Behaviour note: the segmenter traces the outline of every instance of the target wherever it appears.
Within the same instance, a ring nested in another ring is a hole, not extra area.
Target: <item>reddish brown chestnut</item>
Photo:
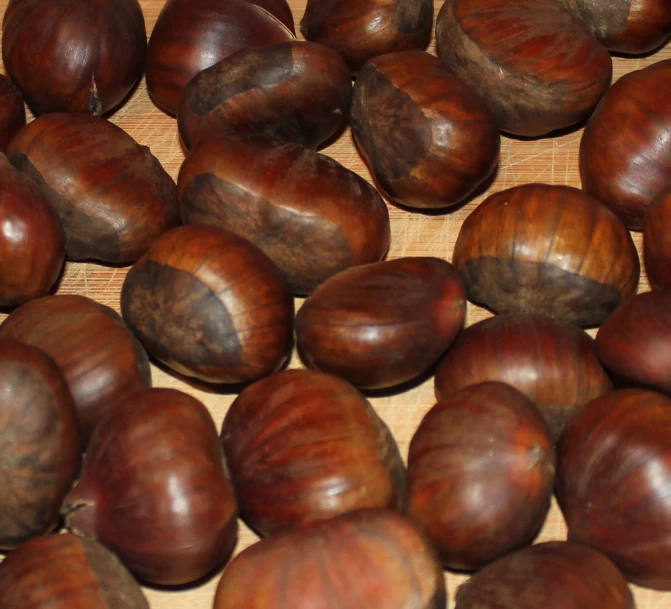
[[[4,153],[9,142],[19,129],[25,125],[26,121],[25,107],[23,97],[18,89],[11,80],[4,75],[0,73],[0,152]]]
[[[261,541],[246,549],[233,559],[218,584],[213,609],[265,609],[270,605],[298,609],[372,607],[388,609],[445,609],[446,593],[444,577],[434,552],[427,542],[408,521],[391,511],[361,510],[350,514],[310,524]]]
[[[565,320],[583,326],[599,325],[624,301],[636,293],[640,274],[640,265],[635,245],[623,222],[600,202],[576,188],[558,185],[526,184],[491,195],[476,208],[462,224],[453,255],[453,262],[464,278],[469,299],[498,312],[527,312]]]
[[[668,228],[671,223],[671,188],[664,188],[652,201],[646,211],[643,227],[643,255],[648,279],[652,288],[659,290],[671,290],[671,241],[667,238]]]
[[[352,268],[333,276],[320,285],[299,310],[296,320],[296,334],[298,347],[308,366],[343,377],[358,387],[373,389],[393,386],[410,380],[427,371],[446,350],[463,327],[466,311],[465,291],[460,276],[451,264],[441,259],[428,257],[406,257]]]
[[[85,444],[93,428],[119,400],[149,385],[151,381],[148,359],[142,347],[125,326],[119,315],[113,310],[86,297],[75,295],[56,295],[36,299],[17,308],[0,326],[0,337],[13,338],[40,348],[50,355],[62,370],[75,401],[83,438]]]
[[[555,130],[571,126],[588,117],[610,85],[612,74],[612,61],[606,49],[595,39],[589,27],[554,0],[446,0],[439,14],[436,29],[439,58],[460,78],[484,99],[492,111],[501,129],[512,134],[533,137],[545,135]]]
[[[332,517],[361,508],[402,508],[405,492],[405,470],[402,459],[391,433],[364,397],[352,386],[337,377],[309,370],[287,370],[257,382],[243,390],[230,407],[223,422],[221,438],[242,518],[259,534],[266,536],[313,521]]]
[[[116,557],[97,542],[69,534],[62,534],[37,538],[23,544],[9,555],[0,566],[0,608],[21,607],[35,609],[149,609],[149,605],[136,581]]]
[[[1,339],[0,344],[0,458],[0,550],[8,550],[33,537],[50,532],[58,523],[61,503],[78,474],[81,460],[79,434],[74,403],[62,373],[56,364],[47,354],[36,348],[16,341]],[[0,598],[4,587],[0,583]]]
[[[144,17],[139,2],[133,0],[10,0],[5,11],[2,28],[2,51],[4,64],[10,76],[22,91],[26,101],[35,114],[54,112],[80,112],[98,115],[106,113],[120,104],[143,74],[147,42]]]
[[[326,278],[349,267],[381,260],[389,247],[390,223],[387,207],[375,189],[361,177],[328,157],[301,146],[257,137],[205,140],[191,152],[181,167],[178,180],[178,193],[182,218],[185,223],[214,226],[232,231],[257,245],[281,270],[296,294],[309,293]]]

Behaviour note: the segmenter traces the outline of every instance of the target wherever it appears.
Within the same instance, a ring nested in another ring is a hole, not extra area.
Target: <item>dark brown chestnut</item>
[[[74,402],[62,372],[48,355],[35,347],[11,340],[1,339],[0,344],[0,460],[0,550],[10,550],[28,539],[50,532],[58,524],[60,506],[76,477],[81,463],[80,440]],[[0,583],[0,598],[4,587]]]
[[[222,426],[221,439],[243,519],[259,534],[266,536],[313,521],[332,517],[361,508],[402,508],[405,494],[405,468],[397,446],[389,430],[366,399],[350,384],[336,377],[319,372],[306,370],[287,370],[257,382],[243,390],[228,410]]]
[[[118,314],[110,308],[81,295],[56,295],[35,299],[14,310],[0,326],[0,338],[13,338],[40,348],[50,355],[62,370],[75,401],[84,444],[93,428],[119,400],[149,385],[151,381],[148,358],[141,346],[126,327]]]
[[[612,382],[598,359],[594,340],[580,328],[569,323],[529,314],[502,314],[474,324],[466,329],[455,342],[441,361],[437,370],[435,379],[436,397],[440,402],[464,387],[489,380],[497,380],[513,386],[532,400],[543,414],[554,439],[558,437],[566,423],[585,403],[611,390]]]
[[[623,572],[629,580],[639,585],[656,589],[671,590],[671,497],[668,490],[671,484],[671,446],[668,439],[671,426],[671,399],[654,392],[636,389],[625,389],[612,392],[590,402],[576,416],[567,427],[558,445],[556,496],[567,523],[570,540],[592,547],[609,557]]]
[[[447,349],[462,328],[466,313],[466,300],[464,286],[458,273],[451,264],[439,258],[425,257],[406,257],[398,259],[355,267],[334,275],[321,284],[299,309],[296,319],[296,335],[298,348],[308,366],[337,375],[362,388],[371,389],[390,387],[410,380],[426,372]]]
[[[35,114],[54,112],[80,112],[98,115],[103,114],[118,106],[126,97],[143,74],[147,43],[144,16],[138,0],[18,0],[10,0],[5,11],[2,27],[2,52],[4,64],[10,76],[21,90],[28,105]]]
[[[215,383],[234,383],[255,380],[277,371],[290,354],[293,342],[294,303],[290,290],[280,271],[265,254],[250,242],[228,231],[203,226],[184,226],[172,230],[161,237],[146,255],[131,268],[122,286],[121,307],[123,318],[151,355],[182,374]]]
[[[610,85],[612,76],[612,60],[606,49],[597,41],[589,27],[554,0],[446,0],[437,19],[436,34],[439,58],[460,78],[485,100],[502,130],[520,136],[537,137],[575,124],[589,116]]]
[[[114,555],[97,542],[66,533],[37,538],[23,544],[11,553],[0,565],[0,607],[7,609],[11,607],[21,607],[33,609],[149,609],[149,605],[141,589],[132,576]]]
[[[671,105],[667,102],[671,96],[671,58],[624,75],[614,84],[587,124],[580,143],[579,162],[583,189],[600,200],[618,214],[631,230],[641,230],[646,209],[656,195],[671,182],[671,139],[668,134],[671,127]]]
[[[0,74],[0,152],[4,153],[9,142],[12,138],[26,122],[26,116],[24,102],[23,98],[20,92],[13,82],[3,74]]]
[[[81,476],[65,500],[62,509],[69,530],[88,538],[96,539],[121,558],[125,565],[141,579],[153,584],[178,585],[193,582],[209,573],[227,559],[237,542],[237,505],[225,468],[215,425],[207,408],[198,400],[178,390],[154,388],[138,392],[125,399],[95,430],[85,456]]]
[[[651,202],[646,212],[643,225],[643,255],[648,281],[653,289],[662,290],[671,290],[671,242],[668,238],[668,228],[671,224],[671,187],[662,190]]]
[[[498,312],[527,312],[564,320],[583,326],[599,325],[623,302],[636,293],[640,274],[640,264],[635,245],[623,222],[600,202],[576,188],[561,185],[525,184],[493,194],[480,204],[462,224],[455,246],[453,262],[464,278],[469,299]]]
[[[295,294],[308,294],[326,278],[349,267],[378,261],[386,254],[390,239],[390,222],[387,207],[375,189],[361,177],[330,158],[298,145],[256,136],[245,138],[212,139],[204,141],[189,154],[181,168],[178,180],[178,193],[182,218],[186,224],[207,225],[229,230],[253,242],[280,268]]]
[[[218,583],[213,609],[234,609],[242,606],[248,609],[290,608],[297,609],[372,607],[391,609],[444,609],[447,600],[445,580],[435,553],[423,536],[405,519],[391,511],[375,510],[361,510],[328,520],[316,522],[261,541],[247,548],[232,560]]]
[[[197,74],[188,84],[178,112],[178,127],[183,144],[188,150],[204,139],[232,134],[257,134],[316,148],[344,127],[348,119],[352,88],[350,73],[341,57],[334,51],[325,46],[303,41],[294,41],[256,47],[243,48]]]

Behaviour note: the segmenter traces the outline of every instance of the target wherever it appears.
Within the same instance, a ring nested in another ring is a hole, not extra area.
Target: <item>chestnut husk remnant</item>
[[[654,197],[671,182],[671,139],[668,134],[671,127],[671,104],[667,103],[671,95],[671,58],[624,75],[610,89],[587,124],[580,143],[579,164],[583,189],[600,200],[622,218],[630,230],[638,230],[642,228],[646,210]]]
[[[296,144],[255,136],[251,137],[204,140],[188,155],[181,168],[178,179],[178,194],[182,218],[185,224],[205,225],[229,230],[254,243],[279,267],[295,294],[307,294],[328,277],[349,267],[379,261],[388,250],[390,238],[389,212],[378,192],[364,179],[329,157]]]
[[[61,503],[77,476],[81,462],[79,431],[76,416],[74,402],[62,373],[54,361],[43,351],[17,341],[1,339],[0,347],[0,550],[10,550],[31,538],[50,532],[58,523]],[[0,597],[4,587],[0,583]]]
[[[558,438],[567,421],[589,401],[612,390],[612,381],[598,359],[594,339],[573,324],[530,314],[501,314],[469,326],[457,339],[440,362],[435,377],[436,396],[439,402],[465,387],[488,380],[497,380],[513,386],[533,401],[544,416],[554,439]]]
[[[196,75],[188,84],[178,112],[178,127],[183,144],[188,150],[204,139],[232,134],[255,134],[316,148],[344,128],[348,118],[352,91],[351,76],[342,58],[334,51],[322,45],[301,41],[294,41],[256,47],[243,48]]]
[[[121,307],[123,318],[151,355],[179,373],[213,383],[237,383],[255,380],[276,372],[289,356],[293,343],[294,302],[288,285],[278,268],[261,250],[245,239],[222,229],[199,226],[184,226],[172,230],[161,237],[147,254],[130,269],[122,286]]]
[[[23,98],[19,90],[10,79],[3,74],[0,74],[0,152],[4,153],[9,142],[13,137],[26,123],[26,116],[24,102]]]
[[[175,389],[148,389],[129,396],[95,431],[88,448],[79,481],[65,499],[62,510],[69,530],[88,538],[97,539],[113,552],[142,580],[158,585],[180,585],[196,581],[221,565],[230,555],[237,541],[237,505],[225,468],[215,425],[207,408],[197,399]]]
[[[0,338],[12,338],[38,347],[50,355],[62,370],[76,404],[83,444],[87,443],[90,433],[107,412],[114,408],[117,401],[152,384],[148,358],[142,347],[124,324],[120,316],[111,308],[79,295],[54,295],[35,299],[15,309],[0,326]]]
[[[579,189],[563,185],[525,184],[493,194],[480,204],[463,222],[455,246],[453,261],[462,274],[470,300],[498,312],[532,313],[560,319],[584,326],[599,325],[623,302],[636,293],[640,275],[640,264],[635,245],[624,223],[605,206]]]
[[[456,590],[456,609],[539,609],[551,607],[555,609],[635,609],[633,596],[622,574],[613,563],[600,553],[575,543],[554,541],[537,544],[500,559],[473,576]]]
[[[446,585],[438,559],[427,540],[402,516],[388,510],[360,510],[331,519],[315,522],[261,541],[247,548],[233,559],[222,575],[216,591],[213,609],[265,609],[271,604],[276,607],[298,609],[372,607],[391,609],[444,609],[446,605]]]
[[[61,609],[149,609],[149,605],[139,585],[119,560],[99,543],[71,534],[66,533],[37,538],[23,544],[11,553],[0,565],[0,607],[6,608],[13,607]]]
[[[221,440],[243,519],[259,534],[267,536],[317,520],[329,518],[363,508],[402,509],[405,495],[405,467],[397,446],[389,430],[370,404],[355,388],[342,379],[316,371],[295,369],[281,372],[245,388],[231,405],[223,422]]]
[[[612,76],[612,61],[608,52],[594,37],[589,27],[554,0],[446,0],[437,18],[436,33],[439,58],[462,80],[481,96],[490,108],[501,130],[518,136],[539,137],[556,130],[569,127],[589,117],[595,107],[610,85]]]
[[[494,170],[498,162],[500,147],[500,134],[494,119],[482,100],[435,57],[422,51],[405,51],[372,58],[359,72],[354,88],[351,118],[353,136],[383,194],[396,203],[413,208],[442,208],[458,204],[468,197]]]
[[[341,55],[352,71],[356,73],[369,59],[389,52],[426,48],[430,42],[433,17],[433,2],[429,0],[308,0],[305,12],[300,24],[301,31],[305,39],[331,47]]]
[[[557,471],[556,496],[567,523],[569,540],[589,546],[609,557],[623,572],[629,580],[641,586],[671,591],[671,498],[668,491],[671,480],[671,448],[668,440],[671,427],[671,399],[656,392],[638,389],[624,389],[612,392],[592,401],[574,418],[566,429],[557,447]]]
[[[671,225],[671,186],[661,191],[651,202],[646,212],[643,225],[643,256],[648,279],[652,288],[658,290],[671,290],[671,242],[667,237],[667,227]]]
[[[307,366],[340,376],[358,387],[372,389],[391,387],[415,378],[426,372],[447,349],[463,327],[466,313],[465,289],[458,273],[449,262],[433,257],[405,257],[392,260],[355,267],[337,274],[324,281],[303,304],[296,317],[296,335],[299,351]]]
[[[2,27],[2,51],[4,64],[8,73],[21,90],[28,105],[35,114],[55,112],[74,112],[98,115],[106,113],[121,104],[141,77],[144,71],[147,42],[144,17],[139,1],[133,0],[10,0],[5,11]]]

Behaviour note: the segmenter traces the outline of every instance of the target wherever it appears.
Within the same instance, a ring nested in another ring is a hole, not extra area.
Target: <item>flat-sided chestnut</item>
[[[308,366],[337,375],[362,388],[375,389],[397,385],[421,375],[443,354],[463,327],[466,311],[465,291],[460,276],[451,264],[441,259],[428,257],[407,257],[348,269],[329,278],[305,301],[296,317],[296,336],[299,349]]]
[[[588,117],[610,85],[612,74],[612,63],[609,53],[594,37],[589,27],[554,0],[446,0],[437,19],[436,34],[439,58],[460,78],[483,98],[503,131],[517,135],[533,137],[545,135],[555,130],[571,126]]]
[[[279,267],[296,294],[309,293],[326,278],[351,266],[379,261],[388,249],[390,237],[389,211],[375,189],[361,177],[330,158],[298,145],[255,136],[251,137],[204,140],[188,155],[181,168],[178,180],[178,193],[182,218],[185,223],[218,227],[229,230],[253,242]]]
[[[33,537],[50,532],[58,523],[61,503],[78,474],[81,459],[79,433],[74,403],[62,373],[54,361],[44,352],[34,347],[12,340],[0,339],[0,550],[8,550]],[[5,587],[0,583],[0,598]]]
[[[61,534],[36,538],[18,547],[0,564],[0,608],[21,607],[33,609],[149,609],[149,605],[138,584],[118,559],[100,544],[94,541],[70,534]]]
[[[611,88],[587,124],[580,143],[579,162],[583,189],[600,200],[618,214],[631,230],[641,230],[646,210],[654,197],[671,182],[671,139],[668,134],[671,129],[671,104],[667,103],[671,95],[671,58],[624,75]]]
[[[500,134],[492,116],[482,100],[435,57],[422,51],[406,51],[387,54],[370,60],[359,73],[354,88],[352,108],[352,133],[375,178],[385,195],[396,203],[415,208],[441,208],[457,204],[470,195],[493,171],[498,161],[500,146]]]
[[[671,446],[668,439],[671,426],[671,399],[655,392],[636,389],[626,389],[612,392],[589,402],[567,427],[558,445],[556,496],[567,523],[569,540],[594,548],[609,557],[623,572],[629,580],[639,585],[656,589],[671,590],[671,497],[668,490],[671,485]]]
[[[356,512],[310,524],[261,541],[247,548],[232,560],[218,583],[213,609],[266,609],[271,605],[279,609],[312,609],[326,607],[330,609],[350,609],[354,607],[374,607],[388,609],[443,609],[446,605],[446,590],[444,577],[435,553],[428,543],[407,520],[391,511],[375,510],[361,510]]]
[[[229,231],[204,226],[184,226],[172,230],[161,237],[146,255],[131,268],[125,279],[121,294],[121,307],[123,318],[151,355],[180,373],[214,383],[234,383],[255,380],[278,370],[290,353],[293,341],[294,304],[290,290],[280,271],[264,253],[251,243]]]
[[[25,125],[26,121],[25,107],[23,97],[18,89],[11,80],[4,75],[0,73],[0,152],[4,153],[9,142],[19,129]]]
[[[659,290],[671,290],[671,240],[668,239],[667,228],[671,223],[671,186],[661,191],[651,202],[646,212],[643,225],[643,254],[647,277],[652,288]]]
[[[223,456],[214,422],[206,407],[193,397],[173,389],[148,389],[129,396],[95,431],[88,448],[79,480],[64,502],[63,511],[68,529],[89,538],[98,540],[111,550],[140,578],[153,584],[178,585],[192,582],[208,574],[228,557],[237,541],[237,505],[223,463]]]
[[[576,188],[560,185],[526,184],[496,193],[481,203],[462,224],[453,255],[453,262],[464,278],[469,299],[498,312],[527,312],[565,320],[583,326],[599,325],[624,301],[636,293],[640,274],[640,265],[635,245],[623,222],[600,202]]]
[[[136,0],[10,0],[5,11],[2,27],[2,51],[4,64],[10,76],[21,90],[31,110],[36,114],[52,112],[80,112],[98,115],[106,113],[120,104],[143,74],[147,43],[145,23],[141,6]]]
[[[151,381],[148,358],[141,346],[127,328],[118,314],[112,309],[81,295],[56,295],[35,299],[14,310],[0,326],[0,338],[12,338],[36,346],[50,355],[62,370],[75,401],[84,444],[93,428],[119,400],[149,385]]]
[[[405,494],[405,470],[402,459],[391,433],[366,399],[350,384],[336,377],[319,372],[306,370],[287,370],[257,382],[243,390],[230,407],[223,422],[221,438],[242,518],[259,534],[266,536],[313,521],[332,517],[361,508],[402,508]]]
[[[440,402],[464,387],[488,380],[497,380],[513,386],[532,400],[543,414],[554,438],[558,437],[566,423],[585,403],[611,390],[612,383],[597,356],[594,340],[581,329],[569,323],[528,314],[502,314],[474,324],[466,329],[454,343],[440,363],[435,376],[436,397]]]

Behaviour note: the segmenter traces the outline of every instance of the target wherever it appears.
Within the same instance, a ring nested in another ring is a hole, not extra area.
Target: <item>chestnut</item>
[[[652,200],[645,214],[643,226],[643,255],[648,281],[653,289],[662,290],[671,290],[671,242],[667,237],[667,228],[671,223],[671,187],[662,190]]]
[[[65,239],[60,219],[36,184],[12,166],[0,151],[0,306],[15,306],[47,293],[59,277],[65,259]]]
[[[498,312],[527,312],[565,320],[583,326],[599,325],[623,302],[636,293],[640,274],[640,263],[634,242],[623,222],[600,202],[576,188],[561,185],[525,184],[493,194],[480,204],[463,222],[454,249],[453,262],[464,278],[469,299]]]
[[[115,311],[86,297],[78,295],[54,295],[35,299],[15,309],[0,326],[0,338],[12,338],[38,347],[50,355],[62,370],[76,404],[78,418],[82,433],[82,439],[85,445],[92,430],[117,401],[138,390],[147,387],[151,382],[150,370],[147,355]]]
[[[55,112],[78,112],[98,115],[106,113],[121,104],[141,77],[144,71],[147,42],[143,13],[138,0],[9,0],[2,23],[2,52],[4,64],[10,76],[22,91],[28,105],[35,114]]]
[[[360,71],[354,87],[351,119],[353,136],[383,193],[393,202],[413,208],[443,208],[462,202],[494,171],[498,161],[500,146],[500,134],[492,116],[480,98],[432,55],[421,51],[405,51],[387,54],[371,59]]]
[[[352,87],[350,74],[345,63],[337,53],[325,46],[303,41],[295,41],[241,49],[194,76],[188,84],[178,112],[178,127],[183,144],[188,150],[204,139],[231,134],[256,134],[296,143],[315,149],[345,126],[349,112]]]
[[[80,478],[65,500],[62,509],[68,530],[88,538],[97,539],[113,552],[141,579],[152,584],[179,585],[193,582],[210,573],[227,559],[237,542],[237,505],[224,465],[215,425],[207,408],[198,400],[178,390],[155,388],[137,392],[124,400],[93,433],[84,461]]]
[[[279,267],[295,294],[308,294],[326,278],[351,266],[379,261],[388,250],[390,238],[389,211],[376,190],[361,177],[330,158],[299,145],[253,135],[252,137],[204,140],[188,155],[181,168],[178,179],[178,193],[183,223],[217,227],[229,230],[253,242]]]
[[[114,555],[97,542],[66,533],[37,538],[23,544],[11,553],[0,565],[0,608],[22,607],[34,609],[149,609],[149,605],[141,589],[132,576]]]
[[[223,229],[199,226],[183,226],[168,232],[159,239],[147,254],[130,269],[123,283],[121,294],[121,307],[123,318],[151,355],[179,373],[213,383],[236,383],[254,380],[276,372],[289,356],[293,342],[294,303],[288,286],[279,270],[263,252],[247,240]]]
[[[375,607],[389,609],[444,609],[447,601],[445,580],[435,553],[423,536],[403,517],[391,511],[379,510],[361,510],[328,520],[315,522],[261,541],[247,548],[234,558],[224,572],[218,584],[213,607],[217,609],[265,609],[269,607],[304,609],[327,607],[331,609],[350,609],[354,607]]]
[[[483,98],[490,108],[501,130],[518,136],[537,137],[572,126],[588,117],[610,85],[612,76],[612,61],[608,52],[596,39],[588,26],[554,0],[446,0],[437,18],[436,35],[439,58],[461,79]]]
[[[668,491],[671,481],[671,446],[668,441],[671,424],[671,399],[651,391],[636,389],[622,389],[600,397],[587,404],[568,425],[557,447],[557,474],[556,495],[567,524],[570,540],[593,548],[609,557],[623,572],[629,580],[641,586],[671,591],[671,498]]]
[[[26,116],[24,102],[23,98],[20,92],[13,82],[3,74],[0,74],[0,152],[4,153],[9,142],[19,129],[25,125],[26,121]]]
[[[466,300],[464,286],[458,273],[450,263],[435,257],[404,257],[398,259],[350,268],[327,279],[307,299],[299,310],[296,319],[296,335],[298,348],[308,367],[335,374],[362,388],[376,389],[394,386],[417,377],[428,370],[446,350],[463,327],[466,313]]]
[[[570,323],[529,314],[501,314],[469,326],[457,339],[440,362],[435,377],[436,397],[440,402],[464,387],[489,380],[497,380],[513,386],[532,400],[543,414],[554,439],[558,438],[567,421],[586,403],[612,389],[612,381],[598,359],[594,339],[578,327]]]
[[[579,163],[583,189],[600,200],[618,214],[631,230],[641,230],[645,213],[651,201],[671,180],[671,139],[668,135],[671,125],[671,106],[668,102],[671,92],[671,58],[625,74],[611,88],[587,124],[580,142]]]
[[[74,402],[62,372],[49,356],[38,348],[12,340],[0,339],[0,466],[0,550],[10,550],[30,538],[50,532],[58,523],[61,503],[78,474],[81,460],[79,432]]]
[[[405,494],[405,468],[397,446],[389,430],[366,399],[353,387],[342,379],[316,371],[291,369],[258,381],[243,390],[227,411],[222,427],[221,439],[242,517],[259,535],[266,536],[317,520],[329,518],[363,508],[402,508]]]

